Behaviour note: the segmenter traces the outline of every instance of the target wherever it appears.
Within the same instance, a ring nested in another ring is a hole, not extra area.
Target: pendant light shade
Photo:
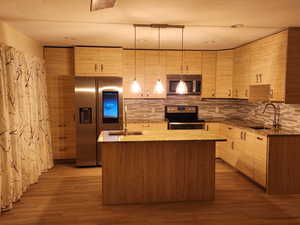
[[[134,79],[131,85],[131,92],[137,94],[141,93],[142,90],[140,85],[136,78],[136,41],[137,43],[136,36],[136,26],[134,26],[134,43],[135,51],[134,70]]]
[[[176,93],[179,94],[187,94],[187,87],[186,83],[182,80],[180,80],[176,88]],[[183,48],[184,50],[183,45],[183,29],[185,28],[182,28],[181,46],[182,47],[181,51],[182,49],[181,60],[181,75],[183,72]]]
[[[163,85],[160,79],[158,81],[157,79],[154,89],[154,93],[159,94],[165,93],[164,92],[165,90]]]
[[[132,92],[136,94],[141,93],[141,87],[137,80],[136,79],[134,80],[133,81],[131,85],[131,92]]]
[[[176,93],[179,94],[187,94],[187,88],[186,83],[182,80],[180,80],[176,88]]]

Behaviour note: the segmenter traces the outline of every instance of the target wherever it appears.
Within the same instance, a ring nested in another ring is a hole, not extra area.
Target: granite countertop
[[[119,135],[109,135],[109,131],[103,131],[98,138],[98,142],[123,142],[158,141],[226,141],[226,138],[225,138],[221,136],[209,133],[203,130],[162,130],[160,131],[157,130],[153,131],[141,131],[144,133],[141,135],[125,135],[127,136]]]
[[[243,120],[235,119],[214,118],[205,118],[203,119],[207,122],[215,122],[222,123],[233,126],[238,127],[242,129],[246,129],[250,132],[255,133],[259,135],[266,136],[283,136],[296,135],[300,135],[300,133],[295,131],[290,130],[283,128],[277,129],[273,129],[273,128],[269,126],[265,126],[270,128],[272,129],[266,129],[258,130],[250,128],[252,126],[264,126],[264,124],[260,123],[256,123],[252,121]]]

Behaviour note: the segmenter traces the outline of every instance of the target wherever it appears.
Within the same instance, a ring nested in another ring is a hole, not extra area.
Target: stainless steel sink
[[[250,126],[251,129],[260,130],[265,130],[272,129],[270,127],[260,126]]]
[[[141,131],[127,131],[124,130],[120,131],[111,131],[110,130],[109,135],[123,136],[122,135],[124,136],[129,135],[141,135],[144,133]]]

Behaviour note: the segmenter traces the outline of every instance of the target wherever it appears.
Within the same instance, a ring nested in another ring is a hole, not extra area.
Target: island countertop
[[[102,143],[119,142],[135,142],[158,141],[226,141],[226,138],[222,137],[222,136],[209,133],[203,130],[161,130],[145,131],[146,130],[142,131],[142,135],[109,135],[109,131],[103,131],[98,138],[98,142]]]

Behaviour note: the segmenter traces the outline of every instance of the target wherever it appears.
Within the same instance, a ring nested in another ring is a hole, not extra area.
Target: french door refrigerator
[[[76,108],[75,112],[76,124],[76,143],[77,153],[76,162],[77,166],[96,166],[101,165],[101,151],[100,146],[96,141],[102,130],[119,130],[123,129],[123,111],[122,78],[116,77],[75,77],[75,88]]]

